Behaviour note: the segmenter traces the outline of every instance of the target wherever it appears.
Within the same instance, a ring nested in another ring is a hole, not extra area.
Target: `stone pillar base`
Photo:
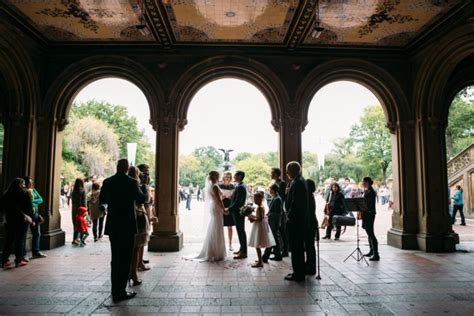
[[[155,252],[155,251],[166,252],[171,252],[180,251],[183,247],[183,232],[178,232],[174,234],[153,233],[150,238],[148,245],[148,251]]]
[[[418,243],[420,250],[427,252],[443,253],[452,252],[456,252],[456,239],[454,234],[450,233],[435,235],[426,234],[418,234],[417,237]]]
[[[60,229],[44,232],[41,233],[40,242],[40,249],[43,250],[48,250],[56,248],[65,245],[65,233],[64,231]]]
[[[387,236],[387,244],[393,247],[406,250],[415,250],[419,249],[418,247],[418,243],[416,234],[404,232],[403,231],[392,228],[388,231]]]

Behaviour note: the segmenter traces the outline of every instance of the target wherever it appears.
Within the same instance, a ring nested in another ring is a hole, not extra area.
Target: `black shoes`
[[[289,257],[289,254],[287,250],[286,252],[284,252],[282,253],[282,257]],[[272,258],[271,260],[273,260]]]
[[[369,261],[379,261],[380,259],[379,255],[377,254],[376,254],[371,258],[370,257]]]
[[[304,275],[303,277],[295,277],[294,274],[290,274],[292,273],[288,274],[284,279],[286,280],[291,281],[301,282],[305,280],[305,279]]]
[[[262,262],[264,263],[268,263],[268,260],[269,258],[265,256],[262,256]]]
[[[364,257],[372,257],[373,256],[373,252],[369,252],[369,253],[364,254]]]
[[[126,300],[130,299],[136,296],[136,292],[130,291],[132,292],[126,292],[122,295],[116,296],[112,298],[115,303]]]
[[[143,260],[143,264],[148,264],[149,262],[149,260],[147,260],[143,259],[142,262]]]
[[[327,235],[322,238],[323,239],[330,239],[330,236],[327,236]]]
[[[270,257],[269,260],[276,261],[281,261],[284,259],[282,257],[278,257],[274,256],[276,257]]]

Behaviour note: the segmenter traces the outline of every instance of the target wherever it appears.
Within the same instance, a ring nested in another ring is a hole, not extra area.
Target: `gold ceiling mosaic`
[[[242,42],[283,43],[286,34],[293,17],[299,1],[259,0],[171,0],[165,2],[165,9],[175,37],[178,42]]]
[[[90,40],[103,40],[108,41],[112,40],[133,41],[154,40],[150,33],[142,33],[136,26],[141,24],[139,17],[139,8],[136,1],[122,0],[8,0],[12,5],[33,22],[34,26],[50,40],[75,40],[79,41]]]
[[[285,46],[292,48],[299,46],[383,46],[402,47],[409,43],[421,33],[435,25],[455,7],[462,4],[464,0],[249,0],[0,0],[6,3],[50,41],[143,41],[156,42],[166,46],[191,44],[198,45],[219,44]],[[318,25],[325,29],[317,36],[313,35],[312,29]]]
[[[309,33],[304,42],[306,44],[333,44],[402,46],[406,44],[435,19],[445,13],[455,5],[462,1],[459,0],[355,0],[320,0],[319,5],[319,25],[325,29],[321,34],[319,38],[315,38]]]

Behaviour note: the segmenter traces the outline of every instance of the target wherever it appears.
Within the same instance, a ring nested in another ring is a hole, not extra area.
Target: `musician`
[[[379,261],[380,259],[378,249],[378,242],[375,235],[374,230],[374,224],[376,212],[376,193],[372,186],[374,181],[369,177],[364,177],[363,180],[364,194],[364,198],[367,206],[367,210],[363,213],[362,226],[367,232],[370,248],[370,252],[363,256],[372,257],[368,260],[373,261]]]

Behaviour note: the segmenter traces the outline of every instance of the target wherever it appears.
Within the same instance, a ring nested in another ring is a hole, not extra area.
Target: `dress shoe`
[[[466,223],[462,223],[459,225],[463,226],[466,226]]]
[[[148,264],[149,262],[149,260],[147,260],[143,259],[142,262],[143,260],[143,264]]]
[[[270,257],[269,260],[276,261],[282,261],[283,260],[282,257],[278,257],[274,256],[276,257]]]
[[[115,302],[119,302],[125,300],[130,299],[136,296],[136,292],[130,291],[132,292],[126,292],[125,294],[114,297],[113,296],[113,301]]]
[[[300,282],[305,280],[305,279],[304,275],[303,277],[295,277],[292,273],[291,277],[290,275],[287,275],[284,279],[289,281],[293,281]]]
[[[330,236],[325,236],[321,239],[330,239]]]
[[[233,254],[238,255],[240,254],[240,249],[239,251],[233,252]]]
[[[47,255],[40,252],[37,252],[39,253],[33,255],[32,258],[32,259],[45,258],[47,257]]]
[[[380,259],[379,255],[377,254],[375,255],[371,258],[370,257],[369,261],[379,261]]]
[[[364,253],[364,257],[372,257],[373,256],[373,252],[371,252],[373,251],[369,252],[365,254]]]
[[[335,241],[339,240],[339,237],[335,237],[334,240],[337,240]]]
[[[238,254],[236,257],[235,255],[233,259],[243,259],[247,258],[247,255],[245,254],[240,254],[242,253]]]
[[[262,262],[264,263],[268,263],[268,260],[269,258],[265,256],[262,256]]]

